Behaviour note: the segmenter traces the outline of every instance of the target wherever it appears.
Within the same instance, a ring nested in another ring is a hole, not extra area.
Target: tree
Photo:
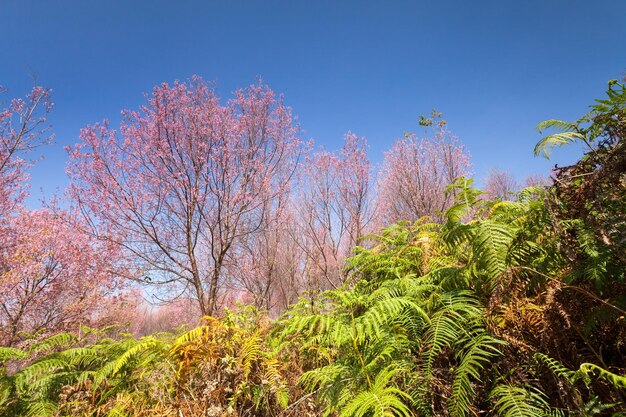
[[[485,192],[489,194],[492,199],[498,199],[503,201],[511,199],[515,193],[516,193],[520,190],[520,186],[518,182],[509,172],[497,169],[490,170],[485,183]]]
[[[348,235],[348,245],[353,248],[360,240],[371,228],[375,209],[371,186],[371,172],[372,166],[367,154],[368,145],[364,137],[360,137],[348,131],[344,139],[344,145],[340,151],[337,173],[338,178],[337,191],[340,204],[345,212],[346,224],[346,231]]]
[[[145,336],[161,332],[175,331],[183,327],[192,328],[199,324],[199,318],[198,303],[193,299],[184,297],[180,297],[170,302],[160,305],[139,305],[135,313],[136,315],[133,324],[136,335]]]
[[[32,333],[44,330],[50,331],[69,330],[81,325],[92,325],[118,319],[110,317],[111,313],[120,312],[113,307],[117,304],[126,302],[119,279],[119,271],[115,270],[116,248],[87,236],[74,227],[68,213],[62,212],[58,215],[48,210],[24,211],[10,218],[10,225],[3,232],[4,249],[0,253],[0,344],[10,346],[19,341],[20,332]]]
[[[439,214],[452,205],[455,196],[446,192],[447,187],[458,177],[468,175],[470,156],[457,139],[445,128],[445,121],[436,122],[434,137],[418,139],[417,135],[406,133],[404,138],[396,141],[391,150],[386,152],[381,170],[378,189],[379,207],[379,224],[387,224],[402,220],[414,220],[424,216],[439,218]],[[423,119],[431,123],[421,122],[424,126],[432,126],[432,119]]]
[[[138,263],[146,281],[172,284],[182,291],[191,290],[203,314],[213,315],[218,309],[220,292],[229,278],[226,273],[237,247],[244,238],[261,231],[266,227],[266,214],[289,189],[300,151],[301,143],[290,109],[267,87],[259,84],[240,90],[224,106],[202,78],[195,77],[188,83],[163,84],[154,88],[152,95],[139,111],[125,111],[119,136],[106,122],[82,129],[82,143],[70,149],[69,175],[71,179],[70,196],[93,226],[94,232],[119,245],[130,260]]]
[[[248,236],[239,246],[236,254],[237,262],[234,262],[230,272],[240,286],[246,289],[250,296],[255,307],[273,312],[283,311],[291,304],[296,302],[301,292],[305,287],[302,283],[303,270],[301,266],[304,253],[294,240],[296,223],[293,202],[286,198],[278,203],[274,209],[265,211],[267,226],[262,231]]]
[[[5,109],[0,108],[0,220],[16,210],[26,196],[27,192],[27,177],[26,170],[30,164],[25,157],[40,145],[48,143],[52,140],[53,136],[48,134],[50,128],[45,126],[47,115],[53,106],[50,95],[50,90],[36,85],[25,98],[12,99]],[[7,90],[0,86],[0,95]],[[0,240],[0,250],[2,245]]]
[[[51,210],[27,210],[23,205],[28,189],[27,169],[33,164],[26,158],[39,147],[52,141],[53,137],[45,119],[53,106],[49,89],[36,85],[24,99],[13,99],[6,108],[0,110],[0,345],[13,345],[19,341],[22,333],[65,330],[80,324],[106,324],[124,318],[120,306],[128,301],[118,285],[116,262],[118,258],[114,249],[81,233],[68,212],[55,213]]]
[[[308,290],[318,290],[328,288],[336,288],[343,283],[345,277],[343,271],[345,259],[363,235],[373,216],[373,209],[370,182],[371,164],[367,156],[367,145],[365,140],[348,131],[344,145],[337,154],[322,150],[311,155],[307,160],[303,183],[298,198],[298,209],[299,227],[296,240],[305,253],[306,274],[308,278]]]
[[[524,181],[524,187],[544,187],[546,188],[552,185],[552,179],[548,176],[538,174],[534,174],[527,177]]]

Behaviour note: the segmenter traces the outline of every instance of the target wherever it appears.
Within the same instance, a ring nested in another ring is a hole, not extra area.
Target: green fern
[[[0,363],[5,362],[11,360],[19,360],[28,357],[28,352],[21,349],[9,347],[4,347],[0,346]]]
[[[550,408],[543,394],[535,388],[531,387],[526,388],[524,387],[505,384],[497,385],[491,392],[490,397],[494,402],[493,408],[498,417],[543,417],[550,412]]]
[[[584,363],[580,365],[578,372],[588,376],[597,374],[601,378],[602,378],[611,383],[614,388],[626,388],[626,376],[618,375],[611,372],[603,368],[591,363]]]
[[[27,417],[50,417],[55,415],[58,410],[58,406],[54,402],[44,399],[35,399],[28,402],[24,415]]]
[[[551,152],[554,148],[570,144],[577,141],[581,141],[585,139],[584,135],[575,131],[563,131],[549,135],[541,139],[535,146],[534,151],[535,156],[541,155],[548,159],[550,158]],[[539,124],[538,129],[540,132],[544,129],[550,127],[554,127],[558,125],[566,129],[574,129],[576,125],[560,121],[550,120]]]
[[[64,348],[71,346],[79,341],[79,337],[74,334],[70,333],[59,333],[46,338],[43,340],[34,344],[30,347],[29,351],[31,355],[35,353],[42,353],[49,352],[55,349]]]
[[[558,361],[542,353],[538,352],[534,355],[535,360],[546,365],[556,376],[563,378],[567,380],[572,383],[575,382],[575,373],[573,370],[569,369],[564,366]]]
[[[406,404],[411,402],[410,395],[397,388],[393,382],[393,379],[398,371],[387,367],[379,372],[371,387],[367,390],[359,393],[355,395],[355,393],[344,392],[344,399],[340,402],[345,403],[340,415],[342,417],[390,417],[394,416],[403,417],[409,417],[414,415]]]
[[[477,329],[479,331],[468,334],[465,339],[459,343],[463,348],[456,354],[459,364],[455,370],[455,374],[454,381],[452,385],[452,394],[448,401],[450,412],[452,416],[460,417],[470,415],[472,410],[471,404],[476,392],[471,382],[481,382],[481,372],[492,359],[501,354],[497,347],[505,344],[504,342],[488,334],[481,329]]]
[[[134,374],[138,371],[145,369],[149,369],[151,364],[165,359],[169,347],[165,342],[154,337],[147,337],[137,340],[129,339],[114,347],[115,357],[94,373],[92,390],[96,390],[100,388],[105,381],[115,387],[117,384],[130,385]],[[123,372],[126,374],[125,381],[114,378]],[[103,399],[113,394],[116,390],[108,390]]]

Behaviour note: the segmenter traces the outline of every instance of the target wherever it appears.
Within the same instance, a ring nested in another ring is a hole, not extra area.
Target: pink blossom
[[[457,177],[467,175],[470,166],[469,155],[456,137],[450,134],[444,124],[437,124],[434,137],[418,139],[414,134],[407,134],[393,145],[392,149],[386,152],[380,175],[378,190],[380,206],[378,222],[380,226],[402,220],[415,220],[423,216],[431,216],[437,219],[454,201],[454,196],[445,192],[447,188]]]
[[[69,150],[70,160],[67,170],[71,180],[69,195],[94,228],[94,233],[118,245],[130,261],[137,265],[152,282],[178,283],[180,287],[192,289],[203,314],[217,312],[220,291],[228,281],[227,271],[234,259],[233,254],[242,241],[267,228],[267,212],[272,210],[289,190],[302,145],[290,110],[268,87],[258,84],[237,91],[225,105],[199,76],[187,83],[162,84],[154,88],[148,102],[137,111],[125,111],[119,134],[105,122],[84,128],[81,133],[82,143]]]

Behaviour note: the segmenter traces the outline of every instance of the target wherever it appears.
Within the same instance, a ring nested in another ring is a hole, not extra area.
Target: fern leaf
[[[39,400],[35,400],[28,403],[26,413],[25,415],[28,417],[43,417],[54,416],[58,409],[57,405],[50,401],[41,399]]]
[[[352,398],[341,411],[340,417],[362,417],[366,416],[379,417],[388,417],[395,416],[408,417],[413,416],[407,404],[412,400],[410,395],[392,385],[392,380],[397,371],[390,368],[386,368],[377,375],[375,380],[370,389],[360,393]]]
[[[382,332],[381,327],[388,325],[393,321],[399,321],[406,311],[418,315],[425,323],[430,323],[430,319],[422,307],[409,299],[403,298],[393,298],[379,301],[363,315],[358,319],[366,331],[356,336],[362,342],[367,339],[379,338]]]
[[[575,376],[575,372],[573,370],[569,369],[564,366],[558,361],[542,353],[539,352],[534,355],[535,360],[546,365],[556,376],[563,378],[572,383]]]
[[[237,358],[240,365],[244,371],[244,378],[248,377],[252,368],[253,364],[258,360],[261,355],[262,351],[261,347],[262,339],[258,331],[253,334],[254,335],[250,335],[244,339],[239,353]]]
[[[575,123],[554,119],[551,119],[544,121],[537,125],[537,129],[540,134],[547,129],[555,129],[562,132],[568,132],[573,131],[578,127]]]
[[[474,249],[480,265],[487,273],[490,279],[494,279],[506,270],[506,259],[508,251],[514,237],[513,229],[510,226],[488,220],[483,220],[477,224],[473,244]]]
[[[53,374],[66,368],[66,362],[56,357],[47,357],[34,363],[19,372],[16,376],[16,384],[21,391],[26,391],[29,385],[33,384],[37,380],[43,377],[43,376]]]
[[[471,383],[472,379],[475,381],[480,381],[480,372],[493,358],[501,353],[496,346],[505,344],[505,342],[495,338],[484,332],[475,335],[471,335],[465,343],[463,349],[456,356],[461,360],[458,366],[455,370],[455,378],[452,387],[452,394],[448,402],[451,415],[461,417],[469,415],[471,411],[470,406],[472,400],[475,393]]]
[[[586,375],[598,373],[599,376],[604,379],[611,383],[615,388],[626,388],[626,376],[618,375],[611,372],[594,364],[590,363],[584,363],[580,365],[579,372],[580,372]]]
[[[460,325],[462,318],[456,314],[448,314],[443,310],[432,317],[430,325],[426,331],[424,337],[426,372],[427,375],[432,375],[433,366],[436,359],[445,347],[452,345],[462,334],[462,329]]]
[[[96,388],[107,378],[115,375],[128,365],[133,358],[139,354],[147,350],[153,349],[162,345],[162,342],[152,337],[147,337],[138,341],[115,360],[110,362],[98,371],[94,379],[94,388]]]
[[[506,384],[502,384],[495,387],[490,394],[490,399],[495,400],[494,409],[499,417],[543,417],[549,409],[548,405],[543,394],[535,389],[516,386]]]
[[[546,136],[539,141],[534,148],[534,152],[535,156],[541,155],[548,159],[550,158],[551,151],[556,147],[558,147],[574,142],[578,140],[582,140],[585,138],[582,134],[572,131],[565,131]]]
[[[0,363],[10,360],[16,360],[23,359],[28,357],[28,353],[20,349],[9,347],[0,347]]]
[[[71,333],[60,333],[49,337],[39,342],[32,345],[29,352],[33,353],[48,352],[60,347],[68,347],[74,343],[78,341],[78,337]]]

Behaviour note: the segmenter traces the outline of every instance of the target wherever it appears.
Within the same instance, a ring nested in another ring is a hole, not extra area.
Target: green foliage
[[[615,388],[626,388],[626,376],[617,375],[602,368],[594,364],[590,363],[584,363],[580,365],[579,371],[587,375],[597,373],[600,377],[605,379],[611,383]]]
[[[284,339],[306,354],[308,371],[301,376],[301,385],[319,399],[326,414],[369,415],[376,411],[368,406],[358,407],[350,399],[375,404],[372,388],[387,368],[401,369],[402,378],[384,379],[392,399],[406,405],[411,412],[426,415],[470,416],[492,407],[502,416],[562,415],[583,406],[595,389],[591,382],[585,392],[575,382],[588,379],[594,373],[611,384],[612,391],[605,391],[605,399],[619,399],[621,376],[579,360],[579,371],[573,372],[548,359],[539,349],[552,351],[555,347],[540,341],[563,330],[558,321],[570,317],[558,298],[558,290],[568,285],[567,258],[560,252],[558,231],[553,229],[553,220],[545,202],[547,191],[537,188],[524,189],[514,202],[494,202],[481,199],[479,191],[471,188],[471,181],[460,179],[455,185],[457,203],[444,214],[445,224],[431,224],[427,219],[393,225],[368,239],[375,243],[369,248],[358,248],[348,267],[353,283],[351,287],[325,293],[312,304],[304,302],[289,312],[281,325]],[[537,382],[536,376],[545,364],[574,381],[558,401],[545,393],[556,388],[549,383]],[[577,339],[589,346],[589,340]],[[513,382],[503,384],[502,377]]]
[[[626,102],[626,88],[623,84],[611,79],[609,86],[606,99],[596,100],[596,104],[591,106],[592,110],[573,123],[552,119],[540,123],[537,128],[540,133],[547,129],[555,129],[559,132],[547,136],[537,143],[534,150],[535,155],[542,155],[548,159],[553,148],[569,144],[573,142],[580,141],[584,143],[593,154],[597,150],[592,145],[602,137],[618,134],[624,130]]]
[[[9,360],[17,360],[22,359],[28,356],[28,353],[20,349],[8,347],[0,347],[0,362],[5,362]]]
[[[341,402],[346,404],[341,413],[341,417],[389,417],[395,416],[404,417],[411,417],[413,414],[407,405],[411,401],[411,397],[407,394],[394,386],[391,382],[397,371],[390,368],[385,368],[378,373],[370,388],[349,399],[344,399]],[[346,391],[345,395],[349,395]]]
[[[5,371],[0,377],[0,414],[20,416],[121,415],[143,415],[150,410],[149,414],[167,413],[184,405],[186,412],[197,413],[203,407],[240,412],[244,415],[263,415],[273,408],[286,408],[289,394],[283,376],[283,367],[276,355],[265,343],[267,327],[258,322],[258,314],[253,310],[247,309],[238,314],[230,313],[222,319],[206,318],[207,324],[181,335],[163,333],[136,339],[129,336],[115,340],[102,333],[89,332],[81,337],[69,334],[55,335],[33,344],[28,351],[12,348],[2,348],[4,361],[22,361],[19,371],[9,374]],[[222,384],[230,385],[230,394],[224,392],[224,387],[215,386],[210,390],[211,378],[216,378]]]
[[[495,281],[507,268],[508,251],[516,229],[507,223],[490,217],[462,224],[463,213],[472,210],[479,192],[465,188],[472,183],[466,182],[460,186],[457,205],[450,209],[445,226],[422,221],[395,225],[370,238],[377,243],[370,249],[359,248],[349,265],[356,282],[352,288],[325,293],[316,304],[324,305],[324,310],[300,309],[297,314],[289,313],[285,322],[283,336],[303,350],[315,352],[311,360],[312,369],[303,374],[301,382],[307,390],[318,393],[328,414],[334,412],[347,413],[366,412],[347,403],[346,398],[370,398],[375,381],[390,367],[405,370],[403,379],[390,381],[385,385],[394,401],[401,401],[413,410],[432,410],[433,388],[445,384],[451,387],[443,406],[454,416],[472,415],[477,392],[476,386],[493,359],[500,355],[499,347],[506,344],[491,334],[486,326],[484,307],[481,301],[484,289],[492,285],[475,285],[478,279],[485,283]]]
[[[613,282],[623,282],[626,263],[626,241],[623,237],[626,233],[626,86],[612,79],[606,92],[607,96],[592,106],[591,111],[573,123],[546,121],[543,126],[563,129],[571,133],[576,132],[576,138],[587,144],[589,152],[575,164],[557,169],[555,185],[550,194],[550,209],[556,221],[553,225],[559,234],[567,256],[574,265],[573,279],[590,280],[600,292],[606,291]],[[550,135],[538,144],[539,150],[553,142]]]
[[[490,397],[494,402],[494,410],[499,417],[543,417],[549,414],[549,406],[543,394],[535,389],[505,384],[502,384],[495,387],[490,393]]]
[[[581,141],[586,138],[580,133],[572,130],[577,128],[577,125],[557,120],[549,120],[541,123],[538,127],[539,132],[541,132],[545,129],[552,128],[556,128],[564,131],[552,134],[545,137],[537,144],[534,151],[536,155],[541,155],[549,159],[551,152],[554,147],[558,147],[572,143],[576,141]]]
[[[463,347],[457,355],[458,366],[455,370],[454,381],[452,387],[452,394],[449,400],[449,407],[451,415],[460,416],[464,416],[471,415],[472,409],[471,404],[475,394],[475,389],[472,383],[481,381],[480,371],[493,359],[501,353],[498,349],[498,345],[503,345],[502,341],[493,337],[485,332],[480,330],[475,334],[468,334],[462,343]]]

